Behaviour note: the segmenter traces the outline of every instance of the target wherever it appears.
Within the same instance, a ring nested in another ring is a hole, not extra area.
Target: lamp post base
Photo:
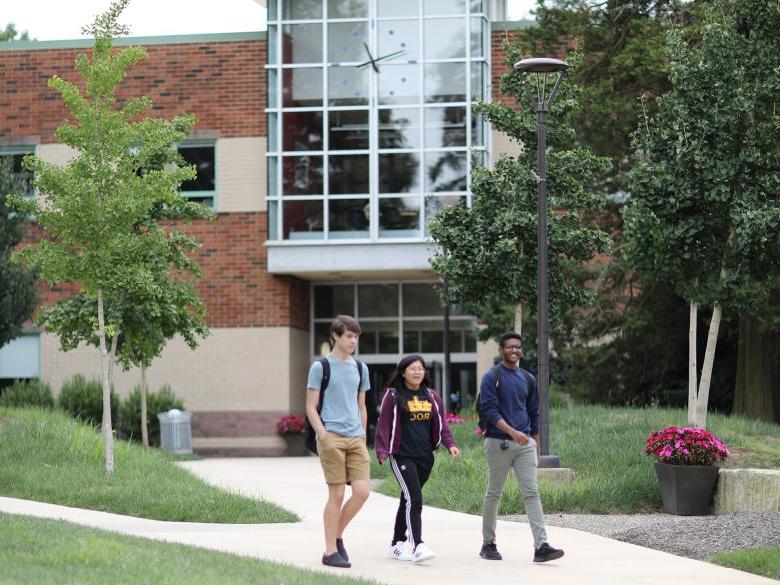
[[[560,460],[559,456],[551,454],[545,455],[540,455],[538,468],[560,468]]]

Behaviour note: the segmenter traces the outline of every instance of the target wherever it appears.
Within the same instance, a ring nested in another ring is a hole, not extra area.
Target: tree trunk
[[[113,368],[115,361],[118,342],[118,333],[113,336],[111,346],[109,365],[109,382],[112,386],[113,382]]]
[[[694,425],[696,417],[696,407],[698,392],[697,345],[697,331],[698,305],[692,302],[690,303],[689,326],[689,356],[688,411],[688,424]]]
[[[514,331],[520,335],[522,335],[522,330],[523,326],[522,324],[523,314],[524,310],[523,303],[518,303],[515,308],[515,316]]]
[[[141,387],[140,391],[141,399],[141,423],[142,443],[145,448],[149,447],[147,416],[147,400],[146,377],[146,365],[142,362],[140,367],[141,369]]]
[[[111,409],[111,404],[109,372],[110,358],[106,343],[106,337],[103,298],[103,293],[102,289],[98,289],[97,293],[98,307],[98,335],[100,344],[101,364],[101,372],[103,391],[103,407],[102,430],[105,441],[106,456],[105,461],[106,471],[108,475],[112,475],[114,470],[113,436],[112,432]]]
[[[780,421],[780,372],[778,368],[780,361],[780,331],[763,331],[757,318],[746,317],[739,320],[739,336],[736,380],[732,413],[750,418],[776,422]]]
[[[696,419],[694,425],[706,429],[708,401],[712,374],[714,362],[714,358],[722,312],[721,306],[716,304],[714,307],[710,323],[704,359],[703,363],[701,380],[696,402]]]

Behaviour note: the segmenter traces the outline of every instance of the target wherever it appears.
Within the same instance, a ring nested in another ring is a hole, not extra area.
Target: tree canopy
[[[517,75],[510,73],[502,79],[502,93],[517,98],[520,108],[494,103],[475,104],[475,111],[490,120],[495,127],[524,146],[521,154],[496,161],[494,169],[474,168],[472,184],[473,202],[472,208],[456,207],[444,209],[431,221],[430,232],[439,247],[432,256],[431,264],[449,283],[449,301],[461,305],[484,321],[487,326],[482,335],[493,335],[513,327],[516,304],[524,305],[535,312],[537,301],[537,127],[536,116]],[[585,188],[588,178],[605,166],[607,161],[592,154],[589,149],[574,144],[575,135],[571,122],[578,109],[580,89],[567,79],[550,111],[548,128],[549,270],[550,312],[551,324],[560,323],[562,314],[571,307],[587,305],[593,294],[574,278],[574,270],[610,248],[609,235],[587,221],[586,215],[599,207],[600,197]],[[507,62],[510,66],[521,58],[522,47],[507,46]],[[569,59],[575,73],[580,63],[580,57],[572,54]]]

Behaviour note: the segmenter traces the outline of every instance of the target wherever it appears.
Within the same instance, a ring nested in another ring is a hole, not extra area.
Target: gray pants
[[[530,439],[528,444],[522,446],[509,439],[507,449],[500,449],[501,439],[486,438],[483,446],[488,467],[488,483],[483,506],[483,543],[495,543],[498,508],[509,469],[513,469],[525,503],[525,508],[533,535],[535,549],[547,541],[543,511],[537,483],[537,448],[534,440]]]

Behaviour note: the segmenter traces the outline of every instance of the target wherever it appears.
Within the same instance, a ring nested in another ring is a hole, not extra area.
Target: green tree
[[[502,92],[519,100],[520,108],[491,103],[476,104],[475,109],[502,131],[524,146],[521,155],[499,159],[494,169],[475,168],[471,188],[474,195],[472,208],[454,207],[442,210],[431,222],[430,231],[438,246],[431,259],[433,268],[449,281],[449,299],[481,318],[488,325],[481,335],[490,336],[522,322],[521,307],[537,307],[537,119],[518,76],[510,73],[502,79]],[[579,87],[565,81],[549,115],[548,137],[549,151],[548,158],[550,319],[553,324],[560,324],[562,314],[569,308],[588,304],[593,295],[574,278],[575,271],[598,254],[607,252],[611,246],[608,234],[589,223],[585,217],[599,207],[599,198],[583,186],[591,176],[603,168],[607,161],[594,155],[586,148],[574,145],[575,134],[570,122],[578,109]],[[507,46],[507,63],[511,65],[521,58],[521,47]],[[569,60],[575,72],[580,62],[579,55],[571,55]]]
[[[106,447],[106,472],[111,475],[114,469],[113,442],[111,430],[110,387],[111,357],[106,339],[116,339],[119,333],[117,320],[107,322],[107,314],[116,320],[121,313],[121,303],[115,300],[117,291],[142,299],[159,298],[165,291],[155,279],[158,271],[149,259],[165,257],[178,236],[167,232],[154,218],[156,209],[174,208],[182,203],[178,188],[183,181],[194,177],[195,169],[175,164],[155,167],[155,163],[171,146],[184,138],[195,122],[192,115],[179,116],[171,121],[144,116],[152,103],[148,97],[140,97],[118,102],[117,91],[129,68],[147,56],[142,47],[130,47],[114,52],[112,38],[129,31],[116,21],[129,0],[116,0],[83,31],[95,37],[91,59],[84,53],[76,58],[76,68],[84,79],[84,90],[56,76],[50,78],[49,85],[59,91],[74,123],[64,123],[57,131],[58,140],[79,152],[74,160],[63,167],[51,164],[38,157],[28,157],[25,161],[40,195],[36,201],[16,201],[20,209],[34,213],[46,234],[42,241],[17,253],[18,260],[40,269],[42,277],[50,283],[71,282],[80,285],[82,292],[96,299],[96,312],[93,321],[99,341],[104,404],[102,428]]]
[[[0,156],[0,347],[22,334],[23,323],[31,318],[37,302],[37,293],[35,283],[35,273],[11,262],[10,258],[14,249],[23,238],[24,232],[22,225],[24,216],[13,212],[8,202],[9,195],[21,196],[24,191],[23,183],[12,173],[12,161],[7,157]]]
[[[689,32],[677,27],[669,34],[672,90],[657,100],[655,113],[642,121],[636,134],[637,164],[632,174],[631,201],[624,214],[631,243],[630,259],[639,270],[657,280],[673,283],[677,292],[689,302],[689,423],[704,427],[721,316],[724,309],[739,314],[756,315],[776,288],[780,264],[780,145],[777,141],[780,119],[776,109],[780,80],[773,74],[780,56],[780,40],[776,34],[780,21],[780,5],[755,0],[719,0],[706,7],[701,28]],[[697,373],[696,327],[699,306],[713,307],[701,375]]]
[[[608,156],[612,161],[606,172],[596,177],[598,189],[607,195],[620,195],[627,187],[627,174],[630,164],[630,137],[643,113],[637,100],[641,95],[657,96],[669,90],[669,61],[665,46],[665,32],[670,20],[687,21],[689,12],[698,2],[682,2],[675,0],[611,0],[604,2],[592,2],[585,0],[537,0],[536,25],[521,33],[525,41],[534,43],[547,54],[556,54],[567,45],[575,47],[584,53],[583,65],[572,77],[581,87],[581,107],[572,120],[579,142],[588,145],[597,155]]]
[[[16,29],[14,23],[8,23],[4,29],[0,31],[0,42],[4,42],[16,40],[21,40],[25,41],[30,39],[28,31],[24,31],[20,34]]]
[[[204,322],[205,308],[193,286],[193,279],[202,276],[199,266],[189,255],[196,249],[197,241],[183,234],[174,233],[165,257],[147,259],[156,287],[152,295],[116,290],[106,294],[106,305],[112,309],[106,316],[106,323],[115,331],[111,350],[112,364],[117,363],[125,370],[139,366],[141,375],[140,388],[142,444],[148,448],[147,394],[146,371],[154,359],[161,354],[168,340],[180,335],[191,349],[197,348],[199,339],[208,335],[209,331]],[[62,300],[41,312],[36,322],[59,334],[62,351],[69,351],[84,343],[99,347],[100,342],[94,325],[98,302],[93,295],[81,293],[73,297]],[[202,206],[183,201],[175,213],[177,218],[187,220],[208,214]],[[145,222],[137,229],[145,228],[151,222]]]

